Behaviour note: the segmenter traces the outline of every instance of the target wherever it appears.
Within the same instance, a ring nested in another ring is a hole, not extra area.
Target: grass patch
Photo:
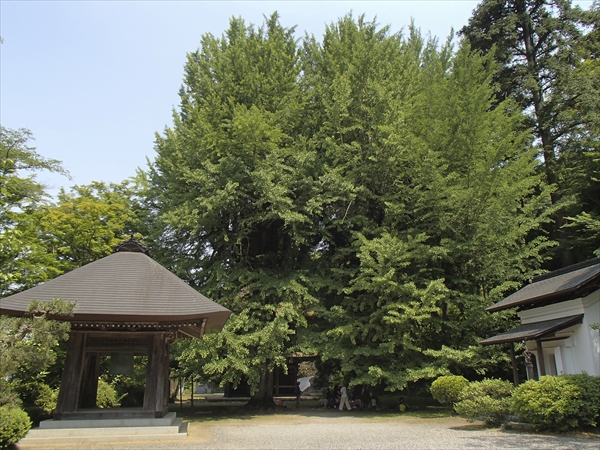
[[[279,407],[263,410],[255,410],[244,408],[246,402],[214,401],[207,401],[196,398],[193,409],[189,401],[183,402],[182,407],[178,402],[170,405],[170,411],[175,412],[187,422],[212,422],[219,421],[253,419],[260,417],[265,417],[281,415],[299,415],[321,417],[337,416],[342,414],[335,410],[328,410],[319,405],[319,400],[302,400],[299,409],[295,409],[295,401],[287,401],[288,408]],[[389,419],[401,417],[407,417],[427,419],[448,418],[455,416],[451,408],[437,405],[435,406],[427,405],[427,401],[421,402],[408,403],[409,409],[402,414],[393,408],[397,405],[390,401],[381,402],[376,412],[366,409],[362,411],[344,412],[353,416],[368,419]]]

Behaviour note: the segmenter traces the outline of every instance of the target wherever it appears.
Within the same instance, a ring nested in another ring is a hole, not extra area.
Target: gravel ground
[[[313,450],[344,449],[551,449],[600,449],[600,437],[596,435],[575,434],[561,435],[550,434],[546,435],[484,428],[479,424],[471,424],[459,418],[425,419],[403,416],[391,416],[387,418],[371,418],[346,413],[329,412],[297,414],[290,413],[190,423],[188,439],[184,441],[145,443],[82,444],[75,446],[61,446],[60,449],[107,450],[134,450],[149,449],[172,450],[281,449],[309,449]],[[28,450],[41,447],[20,447],[16,449]]]

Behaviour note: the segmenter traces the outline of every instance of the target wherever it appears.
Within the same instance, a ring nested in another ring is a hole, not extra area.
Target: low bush
[[[539,381],[529,380],[518,387],[514,392],[512,408],[513,412],[523,420],[533,424],[536,428],[554,431],[564,431],[586,425],[595,426],[599,417],[600,403],[600,379],[583,374],[580,375],[542,376]]]
[[[511,402],[511,395],[514,390],[514,386],[508,381],[497,379],[485,379],[479,382],[472,382],[466,387],[462,391],[459,397],[459,401],[455,404],[455,409],[458,414],[470,421],[479,420],[483,420],[487,425],[496,426],[505,423],[510,412]]]
[[[103,380],[99,379],[98,385],[96,405],[99,408],[115,408],[120,406],[122,398],[118,396],[117,392],[110,384]]]
[[[15,391],[17,392],[21,401],[21,407],[28,415],[36,426],[40,421],[50,418],[56,406],[58,391],[53,389],[49,386],[41,381],[34,380],[27,382],[18,382],[14,384]]]
[[[578,387],[580,392],[579,403],[579,412],[578,416],[580,425],[589,426],[597,426],[600,419],[600,377],[596,376],[592,376],[585,374],[579,374],[575,375],[561,375],[565,378]]]
[[[17,442],[26,435],[32,424],[27,413],[19,408],[13,408],[7,405],[5,405],[0,407],[0,449],[4,449],[10,445]]]
[[[451,375],[449,376],[442,376],[438,378],[432,383],[430,391],[434,399],[443,404],[450,405],[458,400],[461,392],[470,382],[463,376]]]

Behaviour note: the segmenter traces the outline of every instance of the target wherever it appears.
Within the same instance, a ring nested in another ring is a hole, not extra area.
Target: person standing
[[[339,410],[343,412],[344,404],[348,410],[351,411],[352,409],[349,403],[348,397],[347,390],[343,382],[341,383],[340,384],[340,399]]]

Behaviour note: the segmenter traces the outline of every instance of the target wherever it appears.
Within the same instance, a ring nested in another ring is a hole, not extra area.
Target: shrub
[[[50,418],[52,413],[56,407],[58,392],[43,382],[34,380],[27,382],[18,382],[14,384],[15,390],[18,394],[21,400],[22,404],[21,408],[26,412],[32,421],[36,425],[42,420]]]
[[[438,378],[432,383],[430,391],[434,399],[435,399],[441,403],[450,405],[458,400],[461,392],[470,382],[462,376],[451,375],[449,376],[442,376]]]
[[[28,415],[22,410],[18,408],[13,408],[7,405],[5,405],[0,407],[0,448],[5,448],[12,444],[17,442],[25,436],[31,427],[31,422]]]
[[[110,408],[119,407],[121,402],[122,397],[118,397],[116,390],[109,384],[101,379],[99,379],[98,386],[96,404],[97,408]]]
[[[460,393],[459,400],[455,405],[455,409],[458,414],[470,421],[478,419],[483,420],[486,424],[496,426],[505,422],[510,412],[511,402],[511,395],[514,390],[513,384],[505,380],[495,379],[486,379],[479,382],[472,382]]]
[[[565,378],[578,387],[580,392],[579,402],[579,414],[578,414],[580,425],[597,426],[598,421],[600,418],[600,377],[587,375],[588,374],[578,374],[576,375],[561,375]]]
[[[581,391],[575,382],[564,376],[542,376],[539,381],[530,380],[517,387],[513,395],[512,409],[514,413],[522,419],[534,424],[539,429],[546,429],[556,431],[562,431],[580,426],[580,419]]]

